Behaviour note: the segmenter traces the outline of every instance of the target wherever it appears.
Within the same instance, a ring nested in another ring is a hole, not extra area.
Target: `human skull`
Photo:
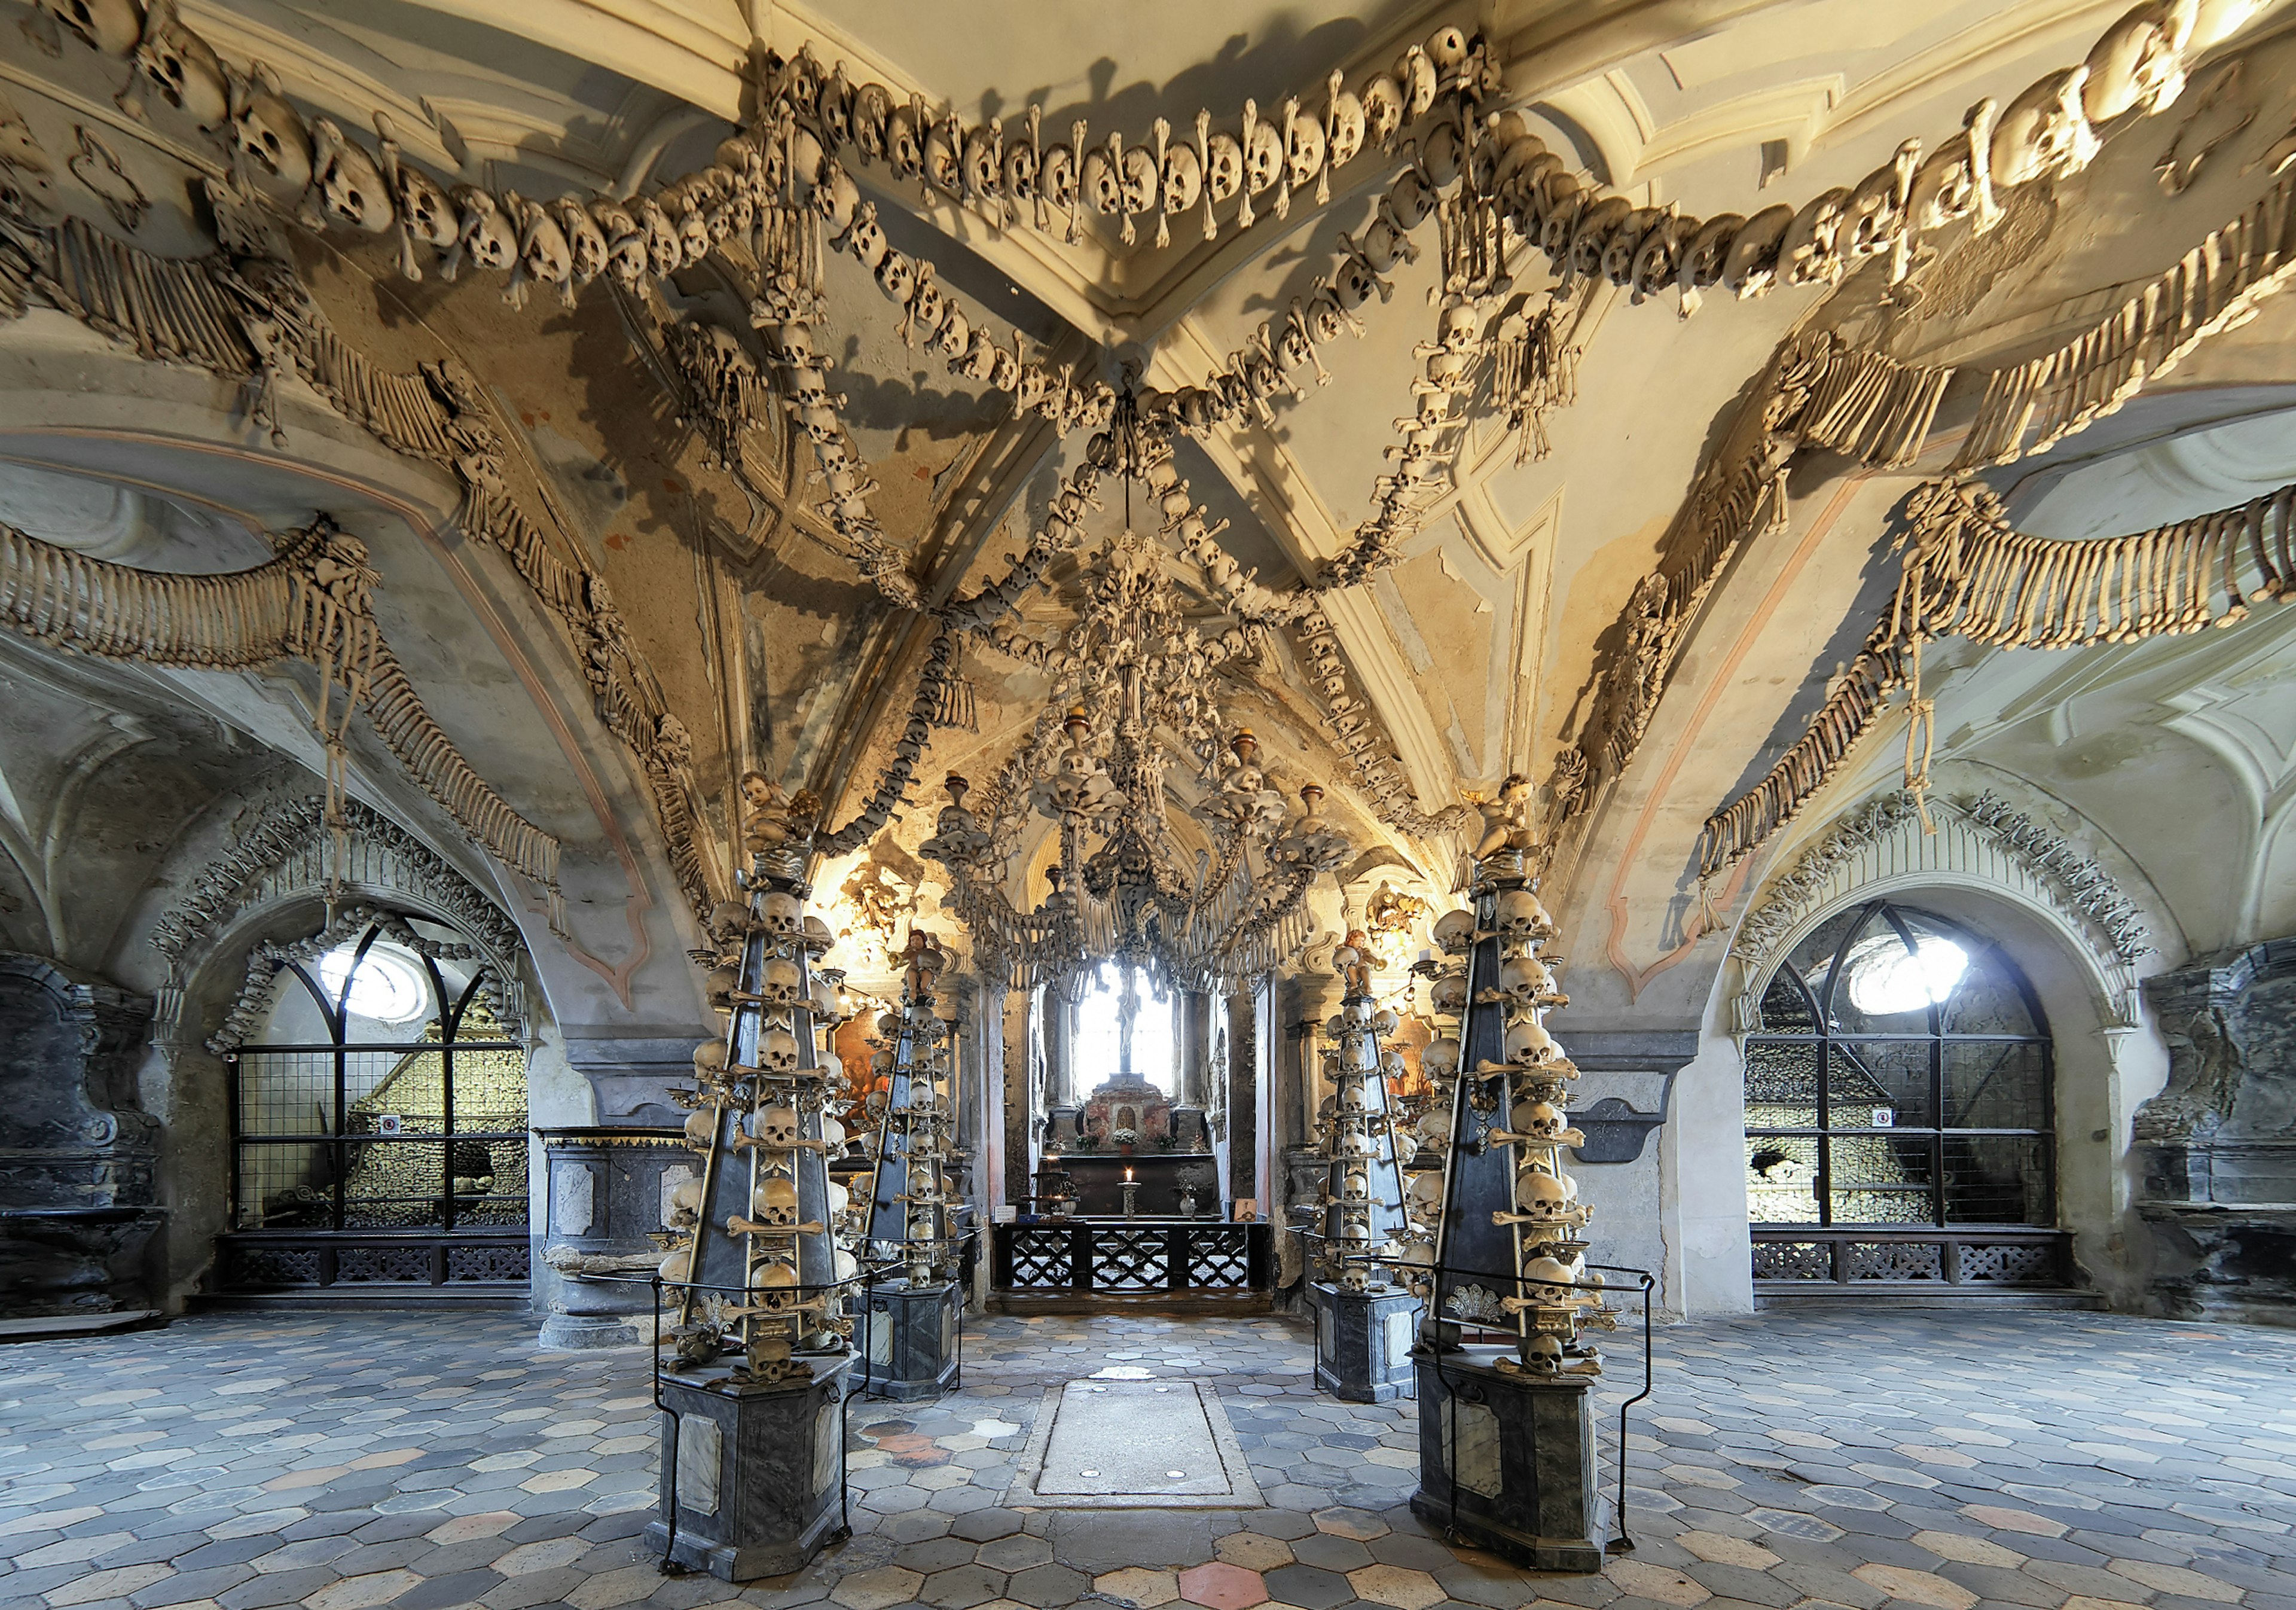
[[[1777,265],[1778,282],[1788,286],[1838,283],[1844,266],[1838,242],[1846,220],[1849,191],[1839,186],[1821,193],[1804,205],[1782,239]]]
[[[1677,278],[1682,248],[1694,226],[1693,221],[1668,217],[1657,221],[1636,247],[1628,280],[1637,300],[1653,297]]]
[[[135,53],[135,68],[159,90],[162,97],[204,130],[221,128],[230,116],[230,90],[227,76],[213,49],[176,19],[171,7],[155,3],[147,19]]]
[[[851,102],[850,136],[854,144],[868,160],[876,160],[885,157],[889,119],[893,109],[892,95],[882,85],[872,81],[855,92]]]
[[[338,221],[367,233],[381,233],[394,221],[396,210],[381,170],[365,151],[346,139],[337,124],[322,117],[312,125],[316,176],[323,213]]]
[[[1447,1080],[1456,1075],[1461,1057],[1461,1047],[1457,1039],[1444,1035],[1432,1040],[1422,1049],[1420,1059],[1421,1072],[1431,1079]]]
[[[1719,282],[1734,239],[1745,221],[1742,214],[1724,214],[1700,225],[1682,251],[1678,277],[1680,283],[1699,290]]]
[[[1434,102],[1439,87],[1436,70],[1426,51],[1416,45],[1407,48],[1398,60],[1391,73],[1401,93],[1404,121],[1414,120],[1425,113]]]
[[[506,271],[517,256],[517,239],[513,228],[492,195],[476,186],[460,185],[452,192],[461,219],[457,245],[462,259],[493,271]]]
[[[1539,247],[1551,260],[1560,263],[1569,253],[1580,212],[1586,208],[1588,193],[1570,172],[1557,170],[1546,180],[1544,201],[1538,209],[1540,219]]]
[[[1247,188],[1250,194],[1258,194],[1274,186],[1283,171],[1285,160],[1283,140],[1273,122],[1256,121],[1251,125],[1243,152]]]
[[[707,1151],[713,1146],[717,1131],[718,1111],[716,1107],[701,1107],[690,1113],[683,1125],[684,1138],[688,1146],[697,1150]]]
[[[1578,217],[1568,251],[1568,267],[1575,273],[1590,276],[1602,273],[1603,251],[1611,232],[1624,226],[1635,210],[1631,202],[1623,196],[1610,195],[1586,209]]]
[[[1436,192],[1416,167],[1406,168],[1395,180],[1385,199],[1385,203],[1398,226],[1406,233],[1416,228],[1432,209],[1437,199]]]
[[[718,967],[705,974],[704,986],[705,998],[712,1007],[721,1011],[731,1010],[731,996],[739,987],[738,973],[734,967]]]
[[[1365,140],[1390,150],[1405,120],[1404,94],[1397,80],[1388,74],[1374,75],[1365,85],[1360,96],[1365,122]]]
[[[797,1185],[785,1175],[767,1175],[759,1181],[751,1196],[751,1215],[757,1221],[776,1228],[785,1228],[797,1224],[799,1209]]]
[[[2103,124],[2141,104],[2149,114],[2162,111],[2181,94],[2185,80],[2184,57],[2198,12],[2192,0],[2151,0],[2132,9],[2102,36],[2086,60],[2090,72],[2081,94],[2084,112],[2091,125]]]
[[[1529,1067],[1545,1064],[1560,1057],[1562,1048],[1546,1031],[1537,1014],[1523,1015],[1508,1025],[1505,1039],[1505,1059],[1511,1065]]]
[[[1557,1139],[1567,1128],[1567,1121],[1562,1110],[1545,1101],[1518,1103],[1513,1113],[1513,1127],[1520,1132],[1549,1140]]]
[[[693,1064],[698,1076],[708,1076],[721,1073],[727,1065],[728,1049],[724,1040],[713,1039],[701,1043],[696,1047],[693,1055]]]
[[[1502,891],[1497,899],[1496,924],[1497,931],[1507,937],[1515,939],[1545,937],[1554,932],[1553,921],[1536,894],[1526,887]]]
[[[1471,304],[1460,303],[1445,308],[1439,317],[1438,343],[1449,353],[1461,354],[1471,352],[1481,344],[1481,314]]]
[[[1438,190],[1449,188],[1460,177],[1467,156],[1463,129],[1452,117],[1445,116],[1428,131],[1422,143],[1420,157],[1421,165]]]
[[[1331,91],[1323,117],[1326,164],[1333,169],[1344,166],[1361,152],[1366,138],[1366,115],[1362,100],[1343,87],[1340,75],[1335,72],[1331,78]]]
[[[1455,908],[1435,920],[1430,933],[1437,946],[1449,956],[1464,955],[1471,949],[1477,926],[1474,913],[1464,908]]]
[[[291,201],[299,199],[308,187],[313,173],[313,150],[309,132],[302,118],[280,93],[269,70],[258,62],[233,119],[233,143],[239,154],[254,168],[257,184],[277,199]]]
[[[789,1031],[778,1028],[767,1029],[758,1038],[758,1066],[773,1075],[787,1075],[798,1070],[799,1048],[796,1038]]]
[[[916,114],[907,106],[895,106],[889,113],[885,126],[884,155],[887,165],[896,177],[905,180],[914,178],[922,170],[923,149],[918,132]]]
[[[923,171],[929,184],[952,197],[963,193],[964,183],[963,167],[954,119],[928,126],[923,140]]]
[[[1039,172],[1039,185],[1047,205],[1065,210],[1075,203],[1078,195],[1078,168],[1075,151],[1066,144],[1056,144],[1044,149]]]
[[[588,284],[606,265],[606,242],[594,219],[578,200],[570,196],[557,201],[553,209],[568,247],[571,280],[577,286]]]
[[[1193,145],[1177,142],[1168,148],[1160,177],[1163,211],[1177,216],[1193,209],[1201,200],[1202,164]]]
[[[767,1149],[785,1151],[793,1149],[800,1136],[800,1120],[796,1111],[787,1106],[768,1106],[758,1111],[752,1121],[753,1134]]]
[[[1746,221],[1734,234],[1722,271],[1721,281],[1733,293],[1742,298],[1759,296],[1767,290],[1775,279],[1782,242],[1795,216],[1793,208],[1782,204],[1762,209]]]
[[[2051,172],[2074,173],[2086,168],[2101,145],[2082,109],[2082,94],[2091,69],[2085,62],[2042,78],[2010,103],[1991,134],[1989,170],[1993,185],[2014,188]]]
[[[569,291],[572,281],[572,253],[563,231],[550,209],[539,204],[529,202],[523,204],[519,260],[526,278]]]
[[[1225,202],[1237,193],[1244,180],[1242,149],[1234,136],[1223,132],[1210,136],[1203,160],[1205,183],[1211,201],[1216,204]]]
[[[685,265],[685,246],[676,224],[663,209],[650,200],[641,197],[633,203],[632,215],[644,236],[647,268],[655,277],[667,277]]]
[[[1431,988],[1430,998],[1433,1010],[1448,1015],[1455,1015],[1464,1012],[1468,1005],[1468,987],[1465,973],[1454,972],[1445,974],[1436,979]]]
[[[866,269],[874,272],[890,250],[889,241],[878,221],[873,203],[864,202],[856,210],[856,215],[844,243],[847,250]]]
[[[794,961],[775,957],[766,960],[763,967],[759,993],[764,999],[773,1004],[784,1006],[795,1003],[800,994],[801,978],[799,967]]]
[[[1906,229],[1907,219],[1906,197],[1920,152],[1918,142],[1909,140],[1900,148],[1896,160],[1875,170],[1857,185],[1848,201],[1837,246],[1847,261],[1861,261],[1892,249]]]
[[[126,58],[136,46],[143,34],[144,16],[134,0],[39,0],[40,5],[89,47],[109,57]]]
[[[1323,169],[1326,152],[1326,138],[1321,120],[1303,110],[1293,114],[1290,121],[1285,145],[1285,164],[1289,186],[1295,191],[1307,189]]]
[[[802,908],[796,895],[776,891],[765,894],[759,904],[760,924],[767,932],[782,936],[794,935],[802,930]]]
[[[644,279],[649,267],[644,236],[629,212],[619,204],[602,201],[592,204],[591,211],[607,247],[607,267],[619,283],[634,290]]]
[[[1570,1199],[1563,1183],[1554,1176],[1535,1169],[1525,1169],[1516,1174],[1515,1189],[1518,1210],[1537,1219],[1552,1220],[1562,1218],[1567,1213]]]
[[[1531,1005],[1547,992],[1552,981],[1544,966],[1536,957],[1524,956],[1507,958],[1501,965],[1499,990],[1511,1002],[1522,1006]]]

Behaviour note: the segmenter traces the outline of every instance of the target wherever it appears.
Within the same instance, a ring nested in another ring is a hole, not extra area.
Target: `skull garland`
[[[330,218],[363,232],[379,234],[390,228],[396,218],[396,209],[381,168],[362,148],[346,139],[337,124],[323,117],[311,124],[316,182],[322,212]]]
[[[152,0],[145,13],[134,59],[136,72],[171,105],[203,131],[221,129],[230,118],[232,104],[230,80],[218,57],[204,40],[180,22],[173,0]],[[144,108],[133,83],[121,92],[120,105],[132,115],[144,116]]]

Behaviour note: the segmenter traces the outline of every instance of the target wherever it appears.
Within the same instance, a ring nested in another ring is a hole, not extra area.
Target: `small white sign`
[[[397,1113],[385,1113],[378,1116],[376,1122],[376,1134],[387,1136],[398,1136],[403,1132],[403,1116]]]
[[[1879,1129],[1894,1128],[1894,1113],[1892,1108],[1877,1106],[1871,1109],[1871,1122],[1869,1127]]]
[[[996,1206],[992,1209],[992,1222],[999,1224],[1010,1224],[1015,1222],[1017,1214],[1016,1206],[1008,1204]]]

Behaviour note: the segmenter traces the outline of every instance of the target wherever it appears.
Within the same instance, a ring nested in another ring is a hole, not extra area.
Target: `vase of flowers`
[[[1139,1139],[1139,1132],[1134,1128],[1119,1128],[1111,1131],[1110,1139],[1118,1147],[1120,1155],[1129,1156],[1133,1154]]]

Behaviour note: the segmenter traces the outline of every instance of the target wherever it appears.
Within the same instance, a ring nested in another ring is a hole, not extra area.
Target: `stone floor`
[[[1417,1459],[1412,1404],[1352,1408],[1312,1391],[1308,1333],[1286,1322],[986,1318],[969,1325],[964,1389],[927,1406],[853,1401],[849,1431],[852,1539],[800,1575],[738,1589],[703,1576],[663,1577],[636,1540],[650,1502],[657,1435],[643,1354],[539,1353],[526,1320],[461,1317],[197,1317],[153,1334],[0,1348],[0,1605],[308,1606],[318,1609],[817,1604],[851,1610],[1125,1605],[1510,1609],[1542,1599],[1594,1607],[2107,1610],[2296,1610],[2296,1335],[2072,1314],[1779,1316],[1681,1326],[1660,1333],[1657,1396],[1633,1412],[1628,1523],[1637,1546],[1597,1577],[1529,1576],[1430,1535],[1407,1509]],[[1093,1376],[1199,1378],[1216,1384],[1267,1500],[1265,1509],[1186,1513],[1046,1511],[1004,1507],[1008,1482],[1047,1384]],[[1611,1402],[1640,1382],[1620,1347]]]

